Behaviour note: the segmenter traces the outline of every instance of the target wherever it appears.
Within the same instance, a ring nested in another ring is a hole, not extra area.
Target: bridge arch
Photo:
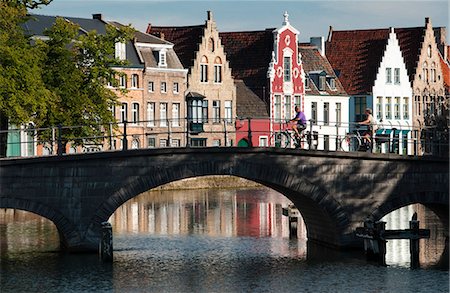
[[[308,239],[326,243],[338,245],[341,233],[348,227],[350,220],[344,208],[322,187],[314,184],[307,177],[296,172],[290,172],[285,169],[271,170],[264,168],[258,163],[248,163],[236,162],[232,164],[228,161],[210,163],[212,162],[203,161],[192,165],[177,165],[163,169],[153,168],[140,169],[137,176],[131,176],[117,191],[106,198],[97,210],[89,225],[88,235],[97,235],[102,222],[107,221],[112,214],[123,204],[130,199],[135,197],[142,193],[159,186],[172,182],[188,178],[215,175],[228,175],[243,178],[263,185],[279,192],[292,201],[300,211],[307,227]]]
[[[48,206],[43,204],[36,201],[25,200],[18,198],[7,198],[2,198],[0,208],[15,209],[21,210],[33,213],[43,217],[51,221],[56,227],[58,231],[60,239],[61,244],[66,247],[73,247],[72,243],[79,243],[81,238],[75,226],[65,217],[61,213],[54,209]]]
[[[449,224],[448,199],[448,195],[438,191],[430,191],[426,192],[420,191],[422,192],[411,192],[403,194],[400,194],[385,201],[370,214],[369,218],[375,221],[378,221],[386,215],[400,208],[413,204],[421,204],[431,209],[439,218],[444,227],[448,230]]]

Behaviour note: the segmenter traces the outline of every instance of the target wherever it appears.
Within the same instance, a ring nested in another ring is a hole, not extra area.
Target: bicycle
[[[359,130],[360,126],[358,124],[355,131],[354,129],[353,133],[348,133],[341,139],[340,144],[340,150],[347,152],[354,151],[371,151],[372,149],[372,142],[368,142],[366,138],[363,138],[365,137],[361,135],[361,130]]]
[[[293,148],[300,148],[301,146],[301,138],[296,136],[293,132],[289,130],[289,127],[285,127],[285,128],[279,131],[274,132],[271,136],[270,140],[271,144],[273,142],[275,147],[286,148],[293,146],[295,147]],[[290,126],[289,125],[288,121],[282,125]],[[303,131],[300,133],[301,137],[304,137],[303,132]]]

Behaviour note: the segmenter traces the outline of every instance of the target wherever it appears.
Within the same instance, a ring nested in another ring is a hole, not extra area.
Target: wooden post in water
[[[376,255],[379,264],[383,266],[386,266],[386,245],[387,241],[384,237],[385,232],[386,222],[381,221],[377,221],[376,223],[375,221],[375,228],[376,232],[375,233],[379,251],[378,250],[378,255]]]
[[[411,232],[410,245],[410,256],[411,264],[410,262],[411,269],[416,269],[420,267],[419,256],[419,221],[417,221],[417,213],[415,212],[412,217],[411,221],[409,223],[409,227]]]
[[[101,233],[101,237],[99,250],[100,258],[102,262],[112,262],[113,258],[113,253],[112,232],[112,227],[110,223],[108,222],[102,222]]]

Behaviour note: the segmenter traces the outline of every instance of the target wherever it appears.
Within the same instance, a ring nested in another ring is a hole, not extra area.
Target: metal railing
[[[60,155],[71,153],[124,150],[142,148],[191,147],[226,147],[235,146],[258,147],[280,147],[277,143],[277,134],[283,131],[292,132],[291,125],[282,120],[271,120],[267,118],[256,118],[245,117],[232,119],[205,119],[201,120],[181,119],[145,120],[133,122],[118,122],[95,125],[56,126],[44,128],[32,128],[24,126],[0,131],[0,135],[7,136],[6,143],[6,155],[10,157],[17,156],[31,156]],[[448,156],[449,151],[448,136],[448,129],[440,131],[435,128],[420,129],[404,126],[380,123],[375,133],[370,151],[378,153],[396,153],[400,155],[427,155]],[[307,129],[303,132],[304,136],[301,141],[301,148],[312,150],[337,151],[350,151],[343,149],[341,143],[348,133],[365,130],[356,128],[357,123],[325,121],[314,121],[310,120],[307,124]],[[294,147],[293,143],[287,147]],[[418,137],[421,132],[422,136]]]

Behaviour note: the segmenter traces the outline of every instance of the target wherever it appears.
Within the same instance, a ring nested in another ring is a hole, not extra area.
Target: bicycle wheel
[[[359,148],[361,144],[361,142],[358,137],[355,136],[350,134],[347,134],[341,141],[340,146],[341,150],[346,152],[350,152],[357,151]]]

